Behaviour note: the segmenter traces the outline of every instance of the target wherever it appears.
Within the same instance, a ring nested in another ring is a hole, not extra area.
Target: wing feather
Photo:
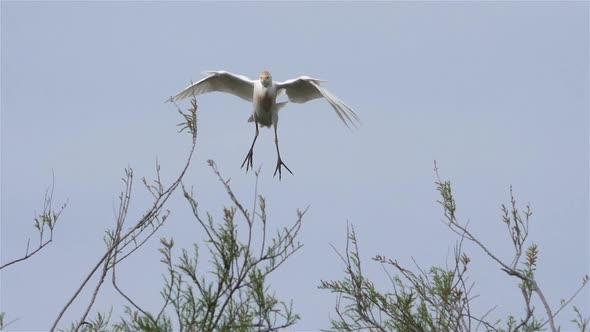
[[[302,103],[322,97],[327,100],[334,110],[339,118],[343,121],[346,126],[350,128],[350,124],[357,129],[361,122],[360,119],[352,109],[342,101],[327,90],[320,86],[320,82],[326,82],[321,80],[305,76],[303,76],[298,78],[276,83],[279,93],[285,92],[291,102],[298,103]]]
[[[189,97],[211,92],[224,92],[232,94],[252,103],[253,98],[254,84],[256,82],[245,76],[239,75],[224,71],[207,71],[205,72],[208,76],[189,86],[174,96],[171,97],[166,101],[173,102]]]

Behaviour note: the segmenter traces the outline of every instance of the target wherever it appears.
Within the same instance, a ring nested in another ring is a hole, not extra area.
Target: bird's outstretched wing
[[[360,119],[351,108],[327,90],[320,86],[320,82],[325,82],[321,80],[304,76],[302,76],[297,78],[277,83],[278,94],[285,92],[291,102],[298,103],[304,103],[311,100],[323,97],[328,101],[339,117],[343,121],[347,127],[354,126],[356,129],[360,123]]]
[[[211,92],[226,92],[237,96],[247,101],[252,102],[253,98],[254,85],[255,81],[251,80],[247,77],[224,71],[207,71],[202,73],[209,75],[208,76],[184,89],[176,95],[171,97],[166,101],[173,102],[189,97]]]

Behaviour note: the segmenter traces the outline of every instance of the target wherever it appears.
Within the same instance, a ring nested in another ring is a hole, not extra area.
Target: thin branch
[[[581,291],[584,288],[588,282],[588,277],[587,275],[583,278],[581,286],[575,291],[573,295],[558,308],[553,315],[553,317],[556,317],[564,308],[568,306],[571,302]],[[541,328],[542,327],[547,324],[548,320],[541,324]]]
[[[192,136],[192,143],[184,166],[176,179],[166,190],[162,191],[160,196],[154,202],[152,206],[142,218],[126,233],[107,250],[92,269],[78,288],[59,313],[56,319],[50,329],[50,332],[55,331],[56,327],[63,316],[70,306],[79,295],[86,285],[102,264],[109,261],[113,252],[114,248],[119,248],[120,244],[125,242],[129,238],[137,236],[136,231],[143,231],[142,227],[147,223],[157,216],[162,208],[181,182],[189,167],[196,147],[197,130],[196,125],[197,119],[196,114],[197,110],[196,103],[195,99],[188,114],[183,113],[179,111],[185,118],[190,128],[190,132]],[[121,248],[125,246],[124,244]]]
[[[52,206],[55,184],[55,178],[53,170],[52,172],[52,179],[51,186],[45,191],[43,209],[42,213],[38,215],[34,218],[35,222],[34,226],[39,231],[39,246],[33,251],[29,253],[30,238],[27,242],[26,250],[24,256],[1,265],[0,266],[0,270],[12,265],[28,259],[36,254],[48,245],[53,241],[53,232],[58,220],[68,203],[67,199],[58,212],[52,211]],[[44,241],[46,226],[49,230],[49,238]]]
[[[252,220],[249,215],[247,211],[237,199],[234,194],[230,186],[229,185],[229,180],[224,180],[221,175],[214,161],[212,160],[208,160],[209,165],[217,176],[220,182],[223,184],[226,189],[226,191],[230,197],[230,198],[234,205],[236,205],[250,226],[252,226],[253,221]]]
[[[109,263],[116,257],[118,241],[123,224],[129,207],[133,181],[133,171],[130,169],[126,171],[126,177],[124,178],[125,188],[124,192],[121,193],[120,198],[119,212],[117,220],[115,233],[108,249],[109,255],[104,262],[103,270],[99,282],[95,288],[92,298],[74,330],[77,332],[85,322],[86,318],[95,302],[97,296],[109,269]],[[111,265],[114,269],[115,264]]]
[[[146,317],[150,319],[154,325],[154,326],[158,326],[157,322],[144,310],[140,307],[128,296],[120,289],[116,282],[116,263],[112,264],[112,283],[114,287],[120,295],[124,297],[131,305],[139,311]],[[115,247],[113,258],[114,263],[117,259],[117,253],[118,251]],[[117,230],[117,239],[120,235],[121,227],[120,226]]]
[[[51,238],[50,240],[49,240],[41,245],[35,250],[33,251],[29,254],[24,254],[26,255],[18,259],[16,259],[1,266],[0,265],[0,270],[1,270],[9,266],[25,260],[31,257],[38,252],[48,245],[48,244],[52,242]]]
[[[74,331],[78,331],[82,324],[86,323],[85,320],[95,301],[99,291],[103,283],[108,271],[108,264],[110,260],[110,256],[109,255],[109,259],[106,259],[103,264],[103,268],[99,281],[94,290],[93,294],[89,303],[86,309],[76,327]]]
[[[448,223],[444,223],[451,229],[456,228],[468,236],[468,239],[477,244],[486,254],[500,265],[501,265],[503,271],[509,275],[514,276],[525,282],[529,282],[533,286],[533,290],[536,292],[546,311],[550,327],[553,332],[558,332],[553,319],[554,316],[548,303],[537,283],[534,278],[530,278],[521,272],[507,265],[490,252],[486,246],[469,232],[465,226],[460,225],[455,216],[454,210],[455,206],[451,195],[450,184],[447,182],[443,183],[440,178],[435,160],[434,168],[438,181],[439,190],[443,198],[443,202],[440,202],[443,207]],[[515,244],[517,251],[517,255],[519,255],[520,249],[524,243],[520,242],[522,238],[520,231],[516,229],[516,233],[513,238],[518,245]],[[515,224],[518,224],[518,217],[514,199],[512,196],[513,212],[513,220]]]

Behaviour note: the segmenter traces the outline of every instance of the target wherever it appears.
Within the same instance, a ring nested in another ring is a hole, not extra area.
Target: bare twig
[[[117,246],[119,242],[118,240],[126,217],[130,202],[133,180],[133,171],[129,168],[125,173],[125,177],[123,180],[125,184],[125,190],[121,193],[120,198],[119,212],[116,224],[116,228],[113,239],[110,242],[108,250],[109,256],[104,260],[102,273],[100,277],[99,282],[96,286],[91,299],[86,309],[74,330],[78,331],[82,325],[86,322],[86,318],[95,302],[97,296],[109,269],[109,262],[116,260]],[[114,272],[114,263],[112,266]]]

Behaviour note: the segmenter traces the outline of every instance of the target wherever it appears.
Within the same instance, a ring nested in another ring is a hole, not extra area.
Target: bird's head
[[[272,83],[272,77],[270,73],[266,70],[262,72],[260,76],[260,80],[263,86],[267,87],[271,85]]]

